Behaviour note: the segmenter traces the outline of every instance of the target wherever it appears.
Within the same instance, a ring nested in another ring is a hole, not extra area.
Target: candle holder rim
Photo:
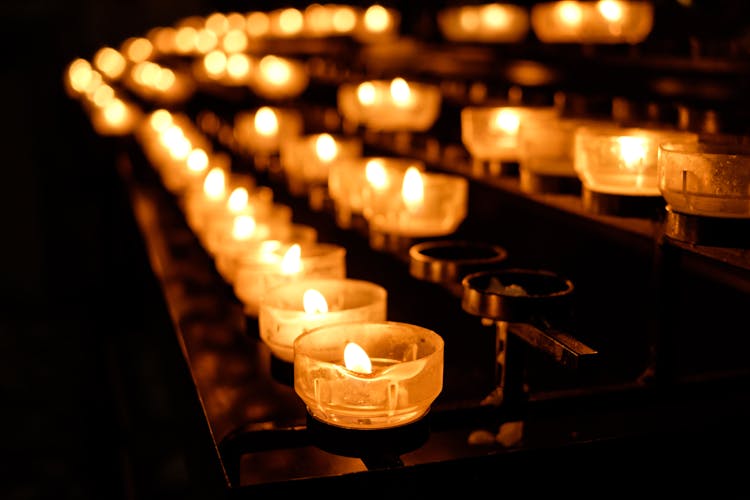
[[[434,240],[422,242],[412,245],[409,250],[410,258],[414,261],[427,264],[434,262],[438,262],[452,264],[475,264],[494,263],[503,261],[507,258],[508,254],[507,250],[502,246],[495,244],[478,241],[459,239],[461,240]],[[446,247],[464,248],[468,248],[472,247],[483,250],[494,251],[495,255],[487,258],[471,258],[443,259],[426,254],[424,250],[436,248],[448,248]]]
[[[512,300],[531,300],[543,298],[552,298],[568,296],[574,292],[575,288],[573,283],[570,279],[563,277],[557,273],[552,271],[540,269],[513,268],[498,270],[484,270],[469,274],[462,279],[462,285],[465,291],[471,291],[485,295],[492,296],[496,296],[500,298],[512,298]],[[554,278],[565,287],[560,291],[547,294],[534,294],[520,295],[504,294],[498,291],[484,289],[480,290],[472,286],[472,282],[478,278],[492,275],[503,276],[509,276],[515,274],[521,274],[531,276]]]
[[[672,155],[716,157],[728,157],[732,156],[741,157],[750,157],[750,144],[731,144],[715,142],[691,141],[667,141],[659,144],[659,150]]]
[[[307,284],[312,288],[316,288],[313,284],[343,284],[365,287],[373,291],[380,298],[387,299],[387,289],[381,285],[367,280],[351,278],[312,278],[308,277],[303,279],[279,285],[274,287],[265,294],[261,302],[261,307],[270,307],[287,311],[296,311],[296,309],[289,309],[280,307],[270,302],[289,288],[299,287],[304,288]],[[331,311],[328,314],[347,311],[348,312],[370,307],[370,304]]]

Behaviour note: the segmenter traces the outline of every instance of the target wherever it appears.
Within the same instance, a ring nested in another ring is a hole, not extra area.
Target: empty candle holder
[[[533,5],[531,9],[531,26],[538,39],[546,43],[613,44],[636,44],[642,42],[651,32],[654,22],[654,11],[652,2],[611,0],[589,1],[561,0],[563,1],[544,2]]]
[[[299,336],[294,340],[294,389],[306,406],[310,416],[330,426],[352,429],[387,429],[414,423],[426,416],[432,404],[443,389],[443,372],[444,340],[436,332],[419,326],[396,322],[349,322],[321,326]]]
[[[698,142],[698,134],[667,129],[624,127],[605,125],[579,127],[575,133],[574,166],[581,183],[584,209],[595,214],[655,218],[663,213],[665,202],[659,189],[657,173],[658,145],[665,142]]]
[[[508,3],[494,3],[471,5],[465,5],[444,8],[437,13],[438,26],[443,37],[447,40],[457,42],[506,43],[520,42],[526,37],[530,26],[528,9],[524,7]]]
[[[489,174],[493,176],[514,175],[518,174],[519,150],[518,131],[525,119],[546,120],[552,120],[558,116],[558,110],[552,107],[498,106],[471,106],[462,109],[460,117],[462,142],[472,157],[473,163],[473,173],[478,176]]]
[[[744,145],[700,143],[666,143],[660,145],[658,156],[658,183],[660,191],[667,203],[667,217],[665,223],[665,235],[674,239],[696,244],[745,248],[750,244],[750,148]]]
[[[462,280],[465,276],[481,270],[488,270],[504,265],[508,255],[506,249],[500,246],[484,242],[460,240],[435,240],[418,243],[412,246],[409,251],[410,261],[409,269],[412,276],[422,280],[440,284],[447,287],[456,294],[460,295],[462,288]]]

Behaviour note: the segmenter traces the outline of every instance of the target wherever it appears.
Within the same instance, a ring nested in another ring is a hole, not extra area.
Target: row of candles
[[[225,41],[239,24],[237,16],[214,16],[199,24],[223,42],[222,53],[208,42],[205,51],[177,50],[197,57],[191,73],[181,73],[151,60],[158,48],[171,46],[158,37],[129,39],[122,53],[109,48],[96,53],[93,64],[80,58],[69,65],[65,82],[70,95],[81,99],[99,133],[107,135],[134,134],[166,187],[176,196],[187,222],[243,304],[248,317],[258,319],[261,338],[276,357],[294,365],[294,387],[313,415],[332,425],[357,428],[377,428],[402,425],[422,416],[441,391],[443,340],[438,334],[417,326],[387,322],[386,291],[377,284],[346,278],[346,248],[318,241],[315,228],[294,224],[290,207],[275,203],[271,188],[257,185],[252,175],[233,172],[230,156],[212,149],[211,142],[188,117],[162,108],[146,114],[117,94],[113,82],[121,82],[145,100],[162,104],[180,102],[205,78],[224,86],[241,81],[243,72],[229,69],[232,56],[245,55],[250,87],[261,97],[277,101],[298,96],[310,82],[307,65],[271,54],[255,59]],[[683,131],[624,127],[614,122],[566,118],[556,107],[474,106],[461,110],[461,139],[475,162],[518,162],[522,180],[529,175],[578,178],[586,190],[626,196],[664,196],[670,204],[689,213],[723,217],[750,217],[750,192],[745,157],[730,147],[708,151],[695,134]],[[290,192],[331,197],[339,226],[347,228],[355,217],[365,218],[370,231],[411,238],[432,238],[453,234],[467,215],[469,181],[463,176],[431,171],[422,161],[401,157],[365,157],[359,135],[305,134],[305,119],[295,107],[266,106],[236,113],[228,135],[259,164],[278,157]],[[356,130],[396,134],[408,141],[411,133],[428,132],[439,117],[443,103],[440,86],[398,78],[340,84],[336,111]],[[174,30],[173,50],[180,45],[180,29]],[[243,17],[248,32],[251,15]]]

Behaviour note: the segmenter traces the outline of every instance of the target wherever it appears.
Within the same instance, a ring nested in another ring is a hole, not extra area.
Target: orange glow
[[[203,65],[208,74],[215,76],[220,76],[225,71],[227,64],[227,58],[225,53],[220,50],[214,50],[205,55],[203,59]]]
[[[235,53],[230,55],[227,61],[227,72],[230,77],[238,80],[244,78],[250,73],[251,63],[250,57],[246,54],[242,53]]]
[[[103,107],[108,105],[115,97],[115,92],[113,88],[109,85],[103,84],[96,89],[93,94],[91,98],[94,104],[98,107]]]
[[[246,31],[250,37],[259,37],[264,35],[269,31],[270,21],[268,16],[266,13],[257,11],[251,13],[246,16]]]
[[[376,90],[374,85],[370,82],[362,82],[357,88],[357,97],[359,101],[362,105],[368,106],[374,104],[376,97]]]
[[[620,147],[620,156],[627,168],[636,170],[640,167],[643,167],[647,154],[646,140],[638,137],[618,137],[617,141]]]
[[[225,51],[229,53],[242,52],[247,48],[248,42],[247,36],[245,32],[237,29],[233,29],[226,33],[222,41],[222,45]]]
[[[203,185],[203,191],[207,198],[216,201],[223,199],[226,192],[226,176],[224,170],[218,167],[213,167],[205,177]]]
[[[116,125],[124,123],[128,114],[127,106],[119,99],[115,98],[107,104],[103,111],[105,120],[112,125]]]
[[[481,11],[482,20],[484,25],[493,29],[501,29],[508,26],[510,19],[507,10],[498,4],[490,4],[483,7]]]
[[[465,7],[461,9],[459,16],[459,23],[462,29],[467,32],[472,32],[478,29],[481,21],[478,12],[472,8]]]
[[[110,79],[116,80],[121,76],[125,69],[126,65],[126,61],[123,55],[118,51],[111,47],[101,47],[95,54],[93,59],[95,67]]]
[[[226,17],[228,24],[229,30],[245,30],[246,25],[246,21],[245,17],[242,13],[236,12],[229,12]]]
[[[302,12],[295,8],[286,8],[279,14],[279,26],[282,32],[286,35],[293,35],[302,31],[304,24],[304,20]]]
[[[335,158],[338,154],[338,147],[336,141],[330,134],[324,133],[317,137],[315,145],[316,154],[321,161],[325,162],[329,162]]]
[[[197,30],[191,26],[184,26],[177,29],[175,40],[175,47],[178,53],[187,54],[193,52],[195,49],[197,44],[198,36]]]
[[[165,92],[172,88],[176,82],[176,77],[175,73],[171,70],[167,68],[161,68],[155,81],[153,86],[160,91]]]
[[[280,267],[281,273],[286,275],[290,275],[298,273],[302,270],[301,252],[301,248],[299,244],[293,244],[286,252],[282,260]]]
[[[339,33],[347,33],[352,31],[356,25],[356,15],[353,8],[346,6],[339,6],[334,12],[331,19],[333,30]]]
[[[374,189],[381,191],[387,187],[388,183],[388,175],[385,169],[384,163],[380,160],[374,159],[367,162],[365,168],[365,175],[368,182]]]
[[[92,78],[93,69],[88,61],[82,58],[78,58],[71,62],[68,69],[68,79],[72,89],[79,93],[83,92],[88,85]]]
[[[197,34],[196,47],[196,51],[201,54],[205,54],[214,49],[215,49],[218,43],[218,38],[214,32],[207,29],[200,29]]]
[[[516,134],[520,125],[520,116],[515,110],[503,109],[496,114],[493,125],[496,130],[500,130],[508,134]]]
[[[315,289],[307,289],[303,295],[303,305],[305,313],[313,315],[324,314],[328,312],[328,303],[322,293]]]
[[[576,1],[570,0],[564,0],[557,5],[558,16],[563,23],[572,26],[576,26],[581,23],[583,15],[581,7]]]
[[[291,77],[291,71],[290,64],[283,59],[272,55],[267,55],[262,58],[259,64],[260,71],[266,80],[278,85],[283,84],[289,81]]]
[[[267,136],[272,136],[278,133],[279,125],[277,116],[273,109],[265,106],[258,109],[254,117],[254,125],[256,130],[260,135]]]
[[[409,84],[402,78],[399,77],[392,80],[390,86],[390,91],[394,104],[400,107],[405,107],[413,103],[412,93]]]
[[[214,12],[207,17],[205,21],[205,27],[219,37],[225,34],[229,29],[229,22],[227,18],[223,13],[219,12]]]
[[[231,193],[228,199],[227,203],[227,207],[230,213],[236,214],[247,208],[249,199],[249,195],[247,189],[244,187],[236,187]]]
[[[372,364],[370,359],[365,350],[357,344],[353,342],[350,342],[346,344],[344,351],[344,360],[345,366],[348,370],[362,374],[372,374]]]
[[[257,225],[255,219],[249,215],[238,215],[233,219],[232,233],[232,237],[237,240],[248,240],[254,235]]]
[[[404,204],[410,209],[416,209],[422,205],[424,197],[424,182],[422,176],[417,168],[412,166],[406,170],[403,181],[401,193]]]
[[[366,10],[364,16],[364,22],[365,26],[369,31],[376,32],[383,32],[389,27],[391,22],[390,15],[384,7],[380,5],[373,5]]]
[[[127,39],[123,45],[122,50],[127,58],[134,63],[142,62],[150,58],[153,52],[154,48],[152,44],[148,39],[141,37]]]
[[[147,61],[136,65],[132,68],[131,73],[134,81],[140,85],[152,87],[158,79],[161,69],[159,65],[155,63]]]
[[[152,128],[153,129],[158,132],[162,132],[166,130],[169,126],[173,124],[173,119],[171,114],[168,110],[164,109],[158,109],[153,112],[149,118],[149,122]]]
[[[199,148],[195,148],[188,154],[187,161],[187,166],[190,171],[195,172],[200,172],[205,171],[208,167],[209,161],[207,153],[203,149]]]
[[[152,37],[151,39],[157,51],[158,52],[163,54],[172,52],[174,49],[177,30],[171,27],[161,27],[151,31]]]
[[[619,1],[613,0],[599,0],[597,3],[597,9],[603,17],[607,20],[611,22],[617,22],[621,20],[623,15],[623,10],[621,5]]]

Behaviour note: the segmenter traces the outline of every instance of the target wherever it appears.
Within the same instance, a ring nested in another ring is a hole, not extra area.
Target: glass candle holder
[[[353,218],[363,217],[364,201],[364,192],[368,183],[373,183],[378,187],[384,187],[396,179],[401,182],[405,171],[412,166],[423,172],[426,168],[422,161],[405,158],[377,157],[344,158],[332,162],[329,169],[328,190],[333,203],[337,225],[342,228],[351,228]]]
[[[519,151],[518,132],[524,120],[552,120],[558,116],[558,109],[550,107],[496,106],[497,107],[472,106],[461,109],[461,135],[463,144],[475,160],[484,161],[518,162],[519,158]]]
[[[258,96],[272,100],[283,100],[298,97],[308,86],[310,80],[308,67],[302,62],[289,58],[273,55],[266,55],[258,61],[257,71],[254,71],[250,80],[250,87]]]
[[[442,93],[437,85],[415,82],[409,82],[400,77],[390,80],[372,80],[356,84],[344,84],[338,90],[337,105],[343,117],[351,122],[363,125],[372,131],[426,131],[433,125],[439,116],[442,99]]]
[[[377,322],[386,320],[387,300],[387,292],[382,286],[367,281],[351,279],[305,279],[297,282],[285,284],[268,291],[261,301],[259,312],[259,327],[261,339],[266,343],[277,358],[292,363],[294,359],[293,342],[300,335],[312,329],[323,325],[346,322]]]
[[[681,131],[611,126],[585,126],[577,129],[575,135],[574,167],[585,189],[598,193],[631,196],[661,196],[657,179],[657,169],[658,147],[661,142],[698,142],[697,134]]]
[[[280,243],[271,249],[271,245],[266,245],[265,251],[246,254],[238,259],[235,278],[233,285],[236,296],[243,303],[245,315],[257,317],[260,301],[265,293],[276,286],[306,278],[331,278],[342,279],[346,277],[346,249],[338,245],[327,243],[316,243],[308,245]]]
[[[297,196],[306,194],[311,185],[326,185],[328,181],[329,167],[335,161],[347,158],[361,157],[363,148],[362,140],[354,135],[350,137],[325,133],[305,135],[288,139],[281,145],[280,156],[281,165],[285,175],[288,189],[292,194]]]
[[[264,106],[252,111],[239,111],[234,118],[234,136],[239,146],[243,151],[252,155],[272,155],[279,152],[281,143],[293,137],[301,136],[303,129],[303,119],[301,114],[297,109]]]
[[[738,145],[699,143],[664,143],[659,146],[657,175],[658,179],[658,188],[672,210],[684,214],[718,218],[750,218],[750,147]]]
[[[294,342],[294,387],[312,417],[332,426],[355,429],[378,429],[401,426],[423,418],[443,388],[444,340],[435,332],[419,326],[395,322],[353,322],[321,326],[299,336]]]
[[[563,0],[536,4],[531,7],[531,26],[538,39],[546,43],[567,43],[610,44],[622,43],[633,44],[642,42],[652,31],[654,20],[653,2],[641,1],[607,0],[587,1]]]
[[[443,36],[446,40],[457,42],[510,43],[522,41],[527,35],[529,28],[529,13],[526,8],[518,5],[499,3],[476,4],[445,8],[439,11],[437,15],[438,26]]]
[[[375,232],[409,238],[418,238],[442,236],[452,234],[466,217],[468,201],[468,180],[462,176],[432,172],[420,172],[417,168],[408,167],[400,182],[392,182],[386,185],[375,185],[368,182],[364,191],[363,213],[368,222],[371,234]]]

